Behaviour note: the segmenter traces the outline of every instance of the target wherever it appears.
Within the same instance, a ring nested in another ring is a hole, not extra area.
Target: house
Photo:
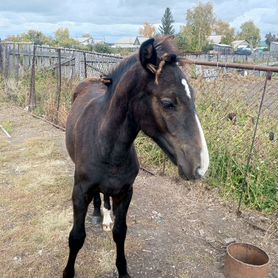
[[[278,52],[278,42],[271,42],[270,47],[270,52]]]
[[[149,39],[148,37],[141,36],[137,36],[134,42],[135,45],[139,45],[139,46],[145,41]]]
[[[213,45],[213,51],[219,53],[217,54],[225,55],[232,54],[233,52],[233,47],[229,45],[225,44],[215,43]]]
[[[116,48],[123,48],[134,49],[138,49],[143,42],[148,39],[148,38],[141,36],[138,36],[134,37],[130,37],[122,38],[115,42],[113,46],[111,47]]]
[[[80,44],[86,46],[91,45],[95,42],[94,41],[92,37],[83,37],[79,38],[74,39],[80,43]]]
[[[231,44],[233,48],[235,51],[241,48],[250,48],[250,46],[249,42],[248,42],[245,40],[236,40],[231,43]]]

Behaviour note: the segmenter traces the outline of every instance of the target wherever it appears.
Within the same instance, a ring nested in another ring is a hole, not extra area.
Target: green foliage
[[[259,46],[258,45],[260,41],[260,29],[255,25],[253,21],[247,21],[240,26],[241,30],[238,35],[238,38],[244,40],[248,41],[252,46],[253,47]]]
[[[30,30],[25,33],[23,33],[17,36],[12,36],[7,38],[8,41],[21,42],[31,42],[35,44],[41,45],[46,44],[44,45],[49,45],[52,43],[52,39],[49,37],[45,36],[42,32],[34,30]]]
[[[215,17],[213,9],[213,5],[210,3],[202,4],[204,3],[199,3],[196,7],[191,9],[187,10],[186,17],[186,25],[181,28],[180,37],[179,42],[180,40],[180,47],[182,47],[184,51],[197,52],[201,52],[206,48],[208,44],[207,37],[211,34],[215,20]]]
[[[161,35],[174,35],[175,31],[173,25],[174,21],[170,8],[167,7],[165,10],[165,12],[161,20],[161,24],[158,29]]]
[[[107,44],[105,43],[98,43],[94,45],[92,50],[96,52],[103,53],[107,53],[109,54],[113,52],[112,48]]]
[[[254,130],[254,124],[253,120],[257,113],[257,108],[250,104],[260,103],[255,99],[254,88],[263,84],[263,79],[258,77],[254,80],[247,77],[231,76],[223,78],[219,77],[216,82],[200,79],[194,74],[195,79],[191,81],[192,85],[198,93],[196,103],[198,112],[205,134],[210,155],[209,175],[206,181],[211,185],[220,188],[223,193],[230,198],[238,199],[245,174],[247,158]],[[247,206],[266,212],[273,213],[277,210],[276,186],[278,175],[277,169],[278,163],[278,156],[277,141],[269,141],[269,131],[277,131],[277,121],[272,114],[263,113],[259,125],[254,152],[247,174],[247,188],[244,201]],[[135,142],[140,163],[144,167],[158,173],[162,172],[173,177],[177,177],[177,169],[166,157],[156,144],[149,138],[140,133]],[[36,85],[37,107],[35,112],[49,120],[56,120],[56,102],[57,80],[51,71],[47,73],[36,72]],[[63,79],[60,108],[58,116],[59,124],[64,126],[71,104],[71,93],[80,81]],[[30,76],[26,75],[24,79],[17,81],[14,93],[14,97],[9,99],[26,108],[30,84]],[[236,122],[230,121],[226,115],[230,112],[235,112],[237,116]],[[0,77],[0,88],[4,89],[12,81],[4,82]]]
[[[10,120],[8,120],[6,121],[0,122],[0,123],[7,132],[11,135],[14,130],[15,124],[15,122]]]
[[[265,41],[268,47],[268,51],[270,48],[270,46],[271,42],[276,41],[278,40],[278,37],[277,39],[276,35],[272,34],[269,32],[269,33],[265,35]]]
[[[229,25],[230,24],[221,20],[217,20],[214,25],[213,30],[217,35],[221,35],[222,36],[221,41],[222,44],[225,44],[230,45],[233,40],[234,42],[235,36],[235,32],[234,28],[233,28]]]
[[[55,46],[62,47],[72,48],[76,48],[80,47],[80,43],[72,38],[70,36],[69,30],[68,28],[64,28],[60,27],[62,28],[57,29],[55,33],[55,37],[53,45]]]

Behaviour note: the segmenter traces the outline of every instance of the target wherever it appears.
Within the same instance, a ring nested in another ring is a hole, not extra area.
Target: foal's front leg
[[[113,197],[113,210],[115,217],[113,229],[113,238],[116,244],[116,265],[118,270],[119,278],[130,278],[130,277],[127,271],[127,265],[125,256],[125,252],[124,248],[127,229],[126,220],[127,211],[131,200],[133,191],[132,187],[130,187],[130,189],[122,196]]]
[[[67,264],[64,270],[63,274],[63,278],[73,278],[75,273],[74,266],[77,255],[79,251],[82,247],[84,243],[86,235],[85,230],[85,219],[89,203],[91,202],[91,196],[87,194],[87,191],[85,186],[79,183],[74,185],[72,196],[74,221],[73,227],[70,233],[69,238],[69,248],[70,250]]]

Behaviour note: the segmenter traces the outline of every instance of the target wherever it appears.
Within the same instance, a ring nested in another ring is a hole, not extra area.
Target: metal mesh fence
[[[196,75],[196,66],[186,71],[191,73],[192,83],[197,92],[197,106],[206,134],[209,146],[211,158],[211,163],[209,180],[213,184],[225,187],[226,192],[235,194],[239,197],[241,190],[246,190],[244,201],[260,210],[274,210],[277,205],[276,189],[278,174],[278,150],[277,146],[278,130],[278,80],[277,75],[272,74],[272,78],[265,72],[253,71],[231,70],[217,68],[209,69],[203,67],[199,69],[199,74]],[[206,70],[214,72],[214,78],[206,74]]]
[[[277,207],[276,187],[278,172],[278,150],[277,146],[278,130],[278,80],[277,73],[273,73],[271,80],[268,80],[266,71],[252,70],[242,68],[219,67],[187,64],[183,69],[196,92],[196,105],[205,133],[208,142],[211,162],[209,174],[207,180],[211,185],[219,186],[226,193],[240,198],[240,193],[245,190],[243,202],[259,210],[274,211]],[[83,78],[105,74],[122,60],[120,56],[78,51],[73,49],[60,49],[24,44],[2,44],[0,46],[0,73],[2,77],[1,86],[5,97],[45,119],[64,127],[71,105],[72,93],[75,87]],[[141,134],[136,141],[137,149],[142,166],[152,171],[177,176],[175,168],[154,143]]]

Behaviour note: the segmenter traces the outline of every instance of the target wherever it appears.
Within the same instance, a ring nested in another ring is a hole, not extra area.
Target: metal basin
[[[232,243],[227,247],[227,251],[225,259],[224,268],[224,273],[225,277],[234,278],[254,278],[267,277],[270,272],[270,266],[269,259],[268,255],[264,251],[257,247],[253,245],[244,243]]]

